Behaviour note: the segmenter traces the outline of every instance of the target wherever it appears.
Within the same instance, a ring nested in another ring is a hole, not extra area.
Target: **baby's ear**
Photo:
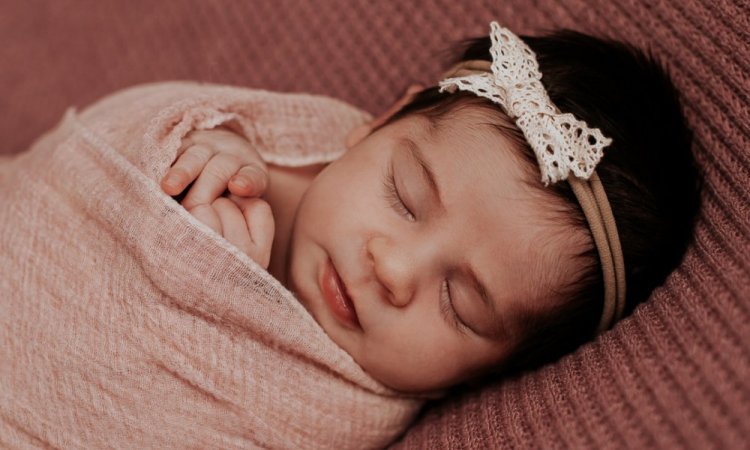
[[[412,84],[399,99],[382,114],[371,121],[356,127],[350,131],[345,140],[346,148],[352,148],[370,134],[372,130],[378,127],[384,123],[392,116],[399,111],[402,107],[410,102],[416,94],[423,90],[423,86],[418,84]]]
[[[356,127],[350,131],[346,137],[345,142],[347,149],[350,149],[356,145],[368,135],[371,133],[372,127],[371,122],[367,122]]]

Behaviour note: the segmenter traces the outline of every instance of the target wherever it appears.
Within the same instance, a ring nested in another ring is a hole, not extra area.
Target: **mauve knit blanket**
[[[194,218],[160,189],[158,182],[176,157],[182,137],[192,129],[205,129],[230,121],[238,124],[268,162],[295,165],[329,161],[342,153],[344,133],[368,118],[364,112],[332,99],[189,83],[167,83],[129,89],[102,100],[78,115],[71,109],[57,128],[37,141],[29,151],[0,163],[0,197],[4,205],[0,223],[0,376],[0,442],[13,448],[53,447],[58,448],[382,448],[407,427],[422,401],[393,392],[364,373],[349,355],[334,344],[290,292],[244,254]]]

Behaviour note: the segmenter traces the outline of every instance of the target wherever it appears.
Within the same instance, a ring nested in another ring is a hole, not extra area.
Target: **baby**
[[[459,61],[436,87],[412,86],[386,113],[349,134],[346,154],[329,165],[292,168],[267,165],[240,132],[229,127],[192,132],[184,141],[181,153],[162,181],[164,191],[180,200],[186,209],[254,259],[293,292],[329,336],[374,378],[397,390],[417,392],[444,388],[498,373],[509,374],[553,361],[614,324],[659,286],[680,261],[688,243],[699,204],[699,179],[690,150],[691,141],[671,82],[655,62],[627,45],[567,31],[521,39],[493,22],[491,37],[471,40]]]

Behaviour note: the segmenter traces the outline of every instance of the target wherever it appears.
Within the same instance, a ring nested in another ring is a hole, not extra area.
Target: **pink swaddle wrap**
[[[335,345],[291,293],[244,254],[194,218],[160,189],[158,182],[175,158],[184,134],[234,120],[270,164],[299,165],[330,161],[342,153],[345,133],[368,118],[367,114],[336,100],[300,94],[285,94],[191,83],[163,83],[133,88],[108,97],[79,114],[69,111],[59,126],[36,142],[30,151],[0,163],[0,197],[2,202],[0,256],[0,446],[16,448],[56,447],[61,448],[363,448],[384,446],[405,429],[422,404],[422,399],[396,393],[366,375],[348,354]]]

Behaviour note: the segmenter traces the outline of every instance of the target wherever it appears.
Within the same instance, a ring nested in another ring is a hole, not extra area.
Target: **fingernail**
[[[232,179],[233,183],[240,188],[245,189],[249,187],[249,184],[247,180],[243,177],[241,177],[237,176]]]

